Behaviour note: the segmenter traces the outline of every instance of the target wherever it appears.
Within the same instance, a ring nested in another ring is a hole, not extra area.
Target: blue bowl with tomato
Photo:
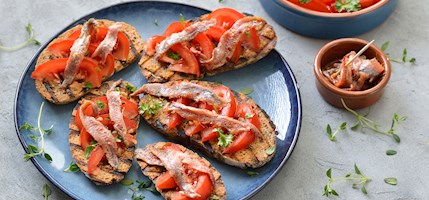
[[[332,39],[359,35],[371,30],[385,21],[393,11],[399,0],[259,0],[264,8],[271,17],[286,28],[290,30],[306,36],[325,39]]]

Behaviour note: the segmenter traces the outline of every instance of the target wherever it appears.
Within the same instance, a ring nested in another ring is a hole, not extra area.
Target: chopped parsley
[[[246,119],[250,119],[253,118],[254,114],[250,113],[251,114],[247,113],[245,116]]]
[[[219,136],[218,139],[218,146],[225,147],[229,146],[232,142],[234,137],[232,134],[224,134],[223,130],[221,128],[217,128],[216,132],[217,132]]]
[[[312,0],[300,0],[298,1],[302,4],[308,3]]]
[[[155,114],[156,111],[163,107],[163,103],[162,102],[158,100],[154,100],[151,95],[147,95],[147,102],[142,102],[139,106],[139,110],[140,114],[142,114],[147,113],[151,115]]]
[[[92,89],[93,88],[92,84],[88,81],[85,81],[84,83],[86,91],[87,90]]]
[[[95,102],[97,107],[100,109],[101,109],[106,106],[106,104],[98,100]]]
[[[127,90],[129,90],[130,92],[134,92],[138,89],[136,87],[128,83],[126,83],[126,86],[125,86]]]
[[[91,141],[90,145],[89,145],[85,148],[84,153],[86,158],[89,158],[91,154],[94,149],[98,144],[94,139],[93,141]]]
[[[359,0],[336,0],[335,7],[335,9],[339,12],[345,11],[350,12],[352,12],[360,10],[361,6]]]
[[[170,50],[167,51],[167,56],[175,60],[179,60],[181,58],[180,55]]]
[[[65,172],[71,172],[75,173],[79,171],[80,171],[80,169],[76,163],[72,163],[74,162],[72,160],[69,165],[66,169],[62,170]]]
[[[155,18],[154,23],[157,27],[158,25],[158,20],[156,19]]]

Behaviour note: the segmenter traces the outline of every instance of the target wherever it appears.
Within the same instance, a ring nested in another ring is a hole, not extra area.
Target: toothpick
[[[353,57],[347,62],[345,66],[346,66],[350,65],[353,61],[355,59],[361,55],[361,54],[365,52],[374,41],[373,39],[372,41],[371,41],[366,45]]]

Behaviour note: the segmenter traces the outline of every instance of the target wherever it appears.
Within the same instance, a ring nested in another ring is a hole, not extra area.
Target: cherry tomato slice
[[[233,26],[234,23],[238,20],[244,17],[245,17],[245,15],[233,9],[229,8],[219,8],[209,14],[208,19],[216,19],[218,27],[219,25],[228,29]]]
[[[94,174],[93,173],[97,168],[97,166],[100,162],[104,156],[105,154],[104,150],[102,149],[100,145],[97,145],[93,150],[90,155],[87,166],[88,168],[88,172],[87,170],[88,175]]]
[[[197,193],[201,196],[200,197],[194,198],[190,198],[179,192],[174,192],[172,196],[172,200],[204,200],[208,199],[211,195],[213,191],[213,185],[211,180],[210,179],[209,175],[205,174],[206,173],[201,173],[198,177],[197,179],[196,192]]]
[[[121,95],[122,106],[121,104],[121,109],[124,110],[123,113],[124,116],[130,119],[132,119],[136,117],[139,113],[139,110],[136,104],[126,98],[122,96]]]
[[[256,137],[255,133],[254,133],[250,131],[245,131],[247,132],[240,133],[233,141],[223,152],[225,154],[229,154],[234,153],[243,149],[245,149],[254,141]]]
[[[210,27],[208,31],[207,30],[206,35],[210,37],[212,39],[218,42],[220,41],[220,39],[226,30],[223,27],[219,26],[213,26],[211,27]]]
[[[87,132],[85,128],[81,128],[83,129],[80,129],[79,140],[80,138],[80,144],[83,150],[85,150],[88,145],[90,145],[90,144],[93,139],[93,137]]]
[[[260,123],[260,121],[258,116],[249,104],[245,103],[242,104],[238,105],[237,110],[237,114],[239,118],[243,118],[246,122],[249,122],[256,126],[259,130],[261,126]]]
[[[253,51],[258,52],[259,52],[261,47],[260,46],[260,41],[259,36],[255,28],[251,28],[249,32],[249,36],[246,35],[246,39],[249,44],[250,47]]]
[[[166,37],[167,37],[173,34],[173,33],[177,33],[183,31],[188,25],[189,27],[189,23],[186,21],[187,22],[176,21],[178,22],[173,22],[168,26],[166,30],[165,30],[163,35]]]
[[[170,113],[167,120],[167,130],[170,130],[174,128],[180,124],[182,123],[183,119],[181,116],[176,113]],[[185,105],[189,105],[190,101],[190,99],[184,98],[180,98],[174,101]]]
[[[369,7],[373,5],[379,1],[377,0],[359,0],[359,2],[361,5],[361,9]]]
[[[157,176],[155,187],[159,190],[172,189],[177,187],[177,185],[174,179],[170,174],[168,171],[166,172],[165,172],[161,175],[158,178]]]
[[[52,44],[48,46],[48,50],[52,52],[59,53],[65,52],[68,53],[70,52],[70,48],[71,48],[75,40],[67,39],[66,40],[62,40]]]
[[[288,0],[291,2],[301,7],[315,11],[324,12],[330,13],[331,11],[328,5],[321,0],[312,0],[307,3],[300,3],[299,0]]]
[[[204,142],[214,139],[218,138],[218,134],[216,130],[218,128],[214,127],[210,127],[203,129],[201,132],[201,141]]]
[[[218,86],[213,89],[213,92],[217,94],[219,96],[225,99],[228,103],[225,107],[221,108],[220,113],[222,115],[230,117],[233,117],[235,114],[237,106],[236,100],[233,94],[230,89],[224,86]]]
[[[193,74],[199,77],[200,75],[200,69],[198,61],[195,56],[189,49],[188,47],[187,47],[181,43],[174,45],[171,47],[171,51],[172,50],[180,55],[181,59],[178,63],[171,65],[170,69],[174,71],[182,72],[184,73]]]
[[[236,48],[233,54],[230,59],[230,61],[232,61],[234,63],[238,63],[240,57],[242,52],[242,48],[241,43],[238,43],[236,46]]]
[[[194,47],[195,46],[199,46],[203,53],[205,57],[205,59],[207,59],[211,58],[214,47],[214,46],[212,42],[204,33],[199,33],[193,40]]]

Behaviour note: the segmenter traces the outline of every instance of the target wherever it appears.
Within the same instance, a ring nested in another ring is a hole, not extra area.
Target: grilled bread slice
[[[153,40],[158,40],[159,36],[154,36],[146,41],[144,49],[144,54],[140,60],[139,65],[143,74],[149,82],[165,82],[175,80],[182,80],[186,79],[191,80],[198,79],[202,79],[205,75],[210,76],[223,72],[237,69],[256,62],[266,56],[274,48],[277,41],[277,37],[273,27],[260,17],[254,17],[252,18],[259,23],[253,27],[257,32],[247,31],[243,33],[239,31],[231,32],[230,35],[239,34],[243,34],[240,41],[241,45],[236,47],[234,53],[226,58],[226,62],[222,66],[215,68],[210,67],[208,63],[203,62],[209,58],[218,58],[219,54],[206,53],[202,46],[203,45],[195,45],[195,38],[190,39],[182,43],[190,49],[189,53],[193,53],[198,61],[199,68],[198,72],[190,73],[191,72],[183,73],[191,68],[189,62],[193,59],[185,60],[179,59],[176,64],[173,59],[178,59],[177,56],[171,56],[172,48],[165,54],[171,58],[162,59],[163,56],[157,58],[152,52],[154,47]],[[200,33],[208,36],[216,50],[220,45],[222,40],[217,30],[222,29],[227,31],[236,27],[221,20],[231,17],[231,15],[244,15],[234,10],[226,8],[221,8],[209,14],[203,15],[199,18],[181,23],[191,26],[218,17],[217,24],[210,28],[205,32]],[[167,29],[163,36],[168,38],[173,28],[176,32],[181,30],[176,27]],[[233,47],[227,45],[225,49],[220,48],[218,52],[225,52]],[[184,65],[182,70],[177,70],[173,66],[179,64]],[[247,38],[256,38],[250,43]],[[178,22],[173,22],[171,26]],[[229,35],[225,33],[221,36]],[[165,62],[165,60],[174,62]],[[182,33],[187,32],[182,30]],[[221,25],[218,23],[224,23]],[[257,47],[252,47],[252,45]]]
[[[63,77],[56,73],[56,79],[52,80],[41,79],[35,79],[35,86],[43,98],[55,104],[66,104],[78,99],[89,92],[90,86],[81,80],[74,80],[67,88],[61,88],[60,85],[63,80]],[[143,50],[143,41],[135,28],[127,23],[121,22],[116,22],[104,19],[96,20],[97,27],[108,27],[116,23],[120,24],[119,31],[124,33],[129,42],[129,52],[125,59],[120,60],[114,57],[114,73],[115,73],[123,69],[132,63],[138,58],[140,57]],[[70,53],[61,52],[50,50],[52,46],[66,40],[71,40],[76,39],[78,31],[82,29],[82,25],[78,25],[61,34],[56,38],[41,52],[36,64],[36,68],[42,64],[55,59],[68,58]],[[103,80],[107,79],[114,74],[111,74],[103,78]],[[65,50],[70,50],[66,48]]]
[[[252,143],[244,149],[238,151],[233,153],[225,153],[227,147],[219,145],[218,137],[203,142],[202,129],[199,133],[186,134],[187,130],[192,127],[193,119],[189,120],[185,119],[178,125],[173,128],[168,124],[178,112],[170,110],[173,101],[180,96],[190,98],[194,104],[205,99],[214,97],[219,99],[218,95],[213,93],[213,89],[220,87],[227,87],[217,83],[192,80],[194,81],[173,81],[165,83],[153,83],[144,85],[132,95],[142,93],[139,104],[142,113],[144,118],[152,127],[165,136],[170,139],[180,142],[186,146],[191,145],[195,148],[202,150],[206,154],[219,160],[227,164],[241,168],[256,168],[264,165],[273,158],[275,152],[266,151],[275,149],[277,132],[274,124],[270,119],[266,112],[257,105],[252,99],[241,93],[237,92],[231,90],[237,104],[237,110],[240,105],[248,104],[252,108],[254,114],[237,119],[241,122],[248,119],[253,120],[254,117],[259,118],[260,125],[259,132]],[[163,92],[169,94],[178,93],[177,96],[169,98],[162,94],[158,93],[151,87],[146,87],[150,85],[157,85],[165,86]],[[204,127],[210,127],[210,122],[206,121]],[[192,99],[192,93],[198,93],[197,97]],[[195,90],[194,84],[201,86]],[[238,124],[236,116],[233,122]],[[219,118],[219,114],[212,114],[216,117]],[[174,88],[180,91],[174,92]],[[222,130],[226,135],[226,129]],[[234,138],[239,136],[234,134]],[[165,88],[171,88],[166,90]]]
[[[106,160],[102,160],[98,165],[96,170],[92,174],[88,174],[88,166],[89,156],[92,151],[87,148],[83,148],[81,133],[77,123],[76,116],[79,115],[79,109],[84,101],[90,101],[106,95],[106,93],[114,83],[113,81],[103,82],[101,87],[92,89],[78,102],[73,111],[69,126],[70,131],[69,136],[70,150],[75,162],[86,176],[97,185],[106,185],[121,181],[132,165],[132,159],[134,155],[135,145],[126,146],[121,144],[122,152],[118,155],[119,159],[119,168],[117,169],[113,168]],[[138,99],[130,96],[131,92],[129,89],[133,87],[129,82],[123,81],[116,87],[120,92],[121,97],[124,97],[137,106]],[[137,128],[141,117],[137,114],[134,118],[129,119],[134,123],[135,127],[133,130],[127,132],[135,138]],[[97,107],[108,108],[107,104],[100,101],[96,101]],[[101,120],[100,116],[96,116],[97,120]]]
[[[179,152],[173,155],[178,158],[169,159],[165,159],[168,161],[172,161],[175,159],[185,162],[184,159],[193,160],[198,163],[199,167],[191,166],[192,167],[201,169],[204,168],[209,172],[212,180],[213,185],[213,189],[211,195],[206,199],[215,199],[222,200],[226,199],[226,190],[220,173],[205,159],[198,156],[199,155],[181,145],[176,144],[167,142],[159,142],[155,144],[148,144],[145,148],[141,149],[141,148],[136,149],[135,158],[141,168],[143,174],[149,178],[157,187],[156,187],[163,197],[168,200],[173,198],[178,193],[180,189],[178,187],[169,189],[160,189],[158,185],[158,177],[162,176],[167,171],[164,163],[156,156],[151,152],[155,149],[160,150],[165,150],[169,148]],[[178,154],[183,153],[182,156]]]

